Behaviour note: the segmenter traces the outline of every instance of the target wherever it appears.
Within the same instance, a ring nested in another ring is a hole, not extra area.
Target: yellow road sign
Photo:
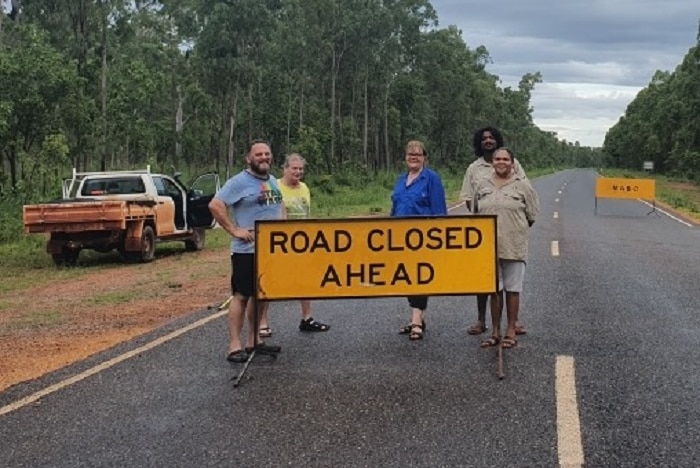
[[[599,177],[596,181],[596,189],[595,196],[598,198],[626,198],[651,200],[655,200],[655,179],[637,179],[615,178],[607,178]]]
[[[484,215],[462,216],[394,218],[370,218],[264,221],[256,222],[255,257],[257,281],[257,298],[263,300],[402,296],[413,295],[455,295],[485,293],[495,293],[497,286],[496,216]]]

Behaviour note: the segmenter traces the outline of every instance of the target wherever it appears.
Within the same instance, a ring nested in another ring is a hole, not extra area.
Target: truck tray
[[[101,230],[121,230],[126,228],[129,221],[154,218],[154,202],[149,200],[136,201],[118,200],[80,201],[60,200],[62,201],[23,206],[24,233],[59,232],[75,232]]]

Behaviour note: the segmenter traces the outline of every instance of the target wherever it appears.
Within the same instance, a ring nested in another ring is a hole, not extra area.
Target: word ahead
[[[265,300],[420,295],[437,295],[491,293],[496,291],[496,220],[494,216],[448,216],[450,217],[368,218],[309,220],[263,221],[256,223],[255,259],[258,282],[258,299]]]

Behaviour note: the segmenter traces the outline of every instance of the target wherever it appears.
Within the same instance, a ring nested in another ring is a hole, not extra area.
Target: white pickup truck
[[[153,260],[157,241],[184,241],[187,250],[202,250],[205,242],[205,230],[214,226],[215,222],[207,206],[219,188],[219,176],[213,172],[198,176],[189,188],[181,182],[177,173],[174,177],[150,172],[150,167],[144,170],[100,172],[77,172],[74,168],[72,178],[63,182],[63,199],[23,207],[24,233],[48,233],[47,251],[57,265],[75,265],[81,249],[93,249],[100,252],[108,252],[116,248],[126,260],[147,262]]]

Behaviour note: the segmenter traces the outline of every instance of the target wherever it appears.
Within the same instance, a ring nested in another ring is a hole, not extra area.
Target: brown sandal
[[[411,340],[421,340],[423,337],[424,327],[423,325],[415,324],[411,324],[411,328],[409,336],[410,341]]]
[[[498,346],[500,342],[500,337],[496,336],[491,336],[491,337],[482,341],[480,345],[481,348],[486,348]]]
[[[478,335],[482,334],[488,330],[488,326],[477,323],[467,328],[467,333],[470,335]]]
[[[509,336],[505,336],[502,342],[501,347],[505,349],[515,348],[513,347],[517,346],[517,341],[515,337]]]
[[[408,324],[399,328],[399,334],[410,334],[412,329],[414,325],[411,323]],[[422,324],[421,327],[423,331],[427,330],[427,326],[425,320],[422,320]]]

